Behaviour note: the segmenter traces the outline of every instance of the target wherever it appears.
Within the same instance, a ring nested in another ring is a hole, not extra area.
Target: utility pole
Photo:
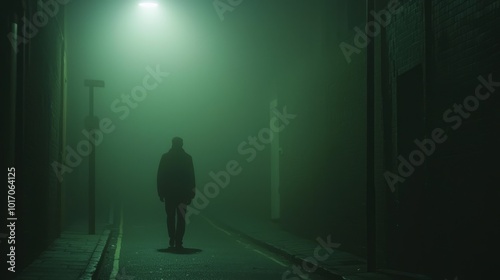
[[[89,213],[88,217],[89,221],[88,229],[90,234],[95,234],[95,150],[96,148],[94,143],[89,139],[91,150],[89,157],[89,187],[88,191],[89,195]],[[89,88],[89,115],[86,121],[86,127],[89,131],[89,135],[93,130],[99,129],[98,128],[99,119],[94,115],[94,88],[99,87],[103,88],[105,85],[104,81],[98,80],[84,80],[84,86]]]

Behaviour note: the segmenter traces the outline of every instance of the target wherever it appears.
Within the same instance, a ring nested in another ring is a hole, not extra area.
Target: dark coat
[[[184,203],[189,204],[194,197],[195,191],[195,178],[192,157],[181,148],[172,148],[166,153],[161,158],[157,174],[157,187],[159,198],[165,198],[166,202],[179,203]]]

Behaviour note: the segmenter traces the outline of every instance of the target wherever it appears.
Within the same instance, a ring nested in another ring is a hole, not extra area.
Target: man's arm
[[[191,192],[191,199],[194,198],[195,194],[195,189],[196,185],[195,180],[194,166],[193,162],[192,157],[190,157],[189,172],[189,188]]]

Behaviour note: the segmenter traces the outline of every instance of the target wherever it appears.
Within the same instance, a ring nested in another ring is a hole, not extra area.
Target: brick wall
[[[35,36],[28,39],[26,44],[21,44],[17,53],[18,67],[18,88],[17,93],[15,163],[10,163],[16,167],[17,187],[17,213],[19,221],[16,230],[17,237],[16,244],[16,267],[18,271],[27,265],[57,237],[60,231],[59,184],[50,164],[60,156],[61,133],[62,71],[61,63],[62,55],[63,13],[59,12],[55,17],[50,17],[48,23],[39,29]],[[27,1],[24,9],[22,5],[14,5],[4,11],[5,16],[12,21],[16,13],[20,19],[24,16],[28,19],[32,19],[35,12],[39,9],[37,1]],[[18,30],[21,37],[24,25],[20,23]],[[1,47],[11,50],[10,44],[7,40],[8,44]]]
[[[450,122],[444,120],[443,113],[455,104],[462,104],[465,98],[474,94],[476,86],[479,85],[478,76],[487,77],[491,72],[495,81],[500,80],[499,70],[500,60],[498,49],[500,45],[499,32],[500,1],[430,1],[430,41],[425,45],[423,1],[402,1],[404,10],[387,29],[385,49],[389,57],[387,90],[392,98],[388,103],[397,104],[398,98],[405,98],[405,92],[398,92],[398,79],[417,65],[422,64],[424,68],[424,77],[428,77],[428,85],[422,93],[424,135],[428,137],[434,128],[442,128],[448,137],[446,142],[437,146],[435,153],[428,157],[421,169],[423,181],[415,185],[401,183],[394,199],[399,199],[398,206],[391,206],[388,211],[398,211],[398,215],[391,218],[388,230],[393,246],[400,249],[390,250],[388,265],[396,269],[431,274],[437,277],[453,277],[458,274],[460,279],[481,275],[489,262],[485,257],[495,242],[493,237],[498,224],[492,217],[500,212],[496,205],[499,194],[493,186],[498,183],[498,173],[499,113],[500,98],[493,95],[468,116],[457,130],[453,129]],[[385,127],[393,132],[384,134],[401,147],[405,143],[396,143],[401,136],[397,132],[398,123],[406,121],[398,117],[397,106],[392,106],[394,119]],[[386,165],[394,170],[398,163],[396,157],[401,150],[386,150],[386,155],[392,159]],[[411,235],[400,228],[406,228],[408,232],[413,228]],[[428,60],[424,60],[426,47]],[[471,246],[464,246],[470,242],[476,242]],[[416,132],[415,138],[423,137]],[[410,190],[409,186],[419,188]]]

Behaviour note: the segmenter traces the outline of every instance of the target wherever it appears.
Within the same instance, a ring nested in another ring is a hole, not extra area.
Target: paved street
[[[283,274],[293,266],[285,259],[257,246],[233,233],[228,232],[214,224],[211,220],[198,216],[193,216],[192,222],[187,226],[184,242],[185,250],[180,253],[168,249],[168,240],[166,232],[166,217],[159,201],[158,205],[154,205],[148,210],[124,207],[122,223],[122,238],[112,238],[103,268],[99,279],[301,279],[291,274],[283,278]],[[113,261],[110,255],[115,256],[116,251],[120,251],[118,261]],[[309,279],[327,279],[311,275]],[[120,232],[119,223],[116,232]],[[114,272],[110,271],[114,268]]]

